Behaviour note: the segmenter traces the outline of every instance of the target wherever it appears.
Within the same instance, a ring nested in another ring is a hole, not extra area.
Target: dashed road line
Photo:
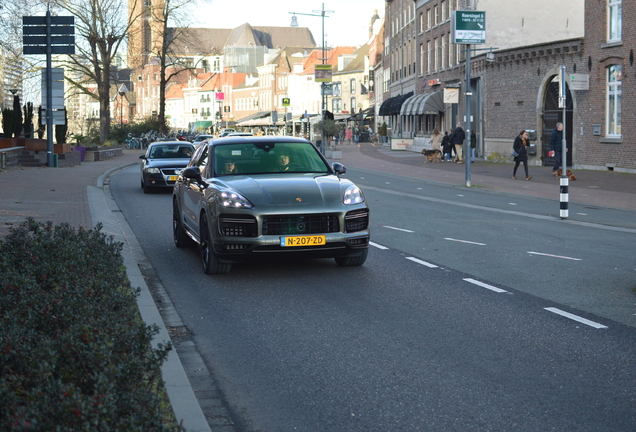
[[[592,327],[599,329],[605,329],[609,327],[601,324],[581,317],[564,311],[557,308],[552,307],[548,307],[543,309],[573,320]]]
[[[582,259],[575,258],[571,257],[562,256],[550,254],[548,254],[530,251],[526,253],[530,254],[544,256],[557,258],[564,259],[572,260],[577,261],[581,261]]]
[[[437,268],[438,266],[419,259],[414,257],[406,257],[406,259],[425,266],[431,268]]]
[[[483,246],[487,245],[487,244],[475,242],[464,240],[455,239],[451,238],[444,238],[444,240],[459,242],[464,243],[478,245],[483,245]]]
[[[391,229],[395,230],[400,231],[411,233],[414,233],[414,231],[409,230],[395,227],[389,226],[382,226],[385,228]]]
[[[482,282],[476,280],[471,278],[464,278],[463,280],[465,281],[479,286],[490,290],[499,293],[506,293],[509,291],[504,290]]]
[[[379,244],[373,242],[369,242],[369,245],[377,248],[383,250],[388,250],[389,248]]]

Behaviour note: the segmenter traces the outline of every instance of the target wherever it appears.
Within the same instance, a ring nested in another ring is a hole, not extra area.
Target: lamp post
[[[120,130],[123,130],[123,98],[125,94],[125,92],[123,91],[119,91],[120,99]]]
[[[291,25],[293,27],[298,26],[298,23],[296,15],[313,16],[321,17],[322,21],[322,47],[321,64],[325,64],[326,60],[325,53],[325,40],[324,19],[327,13],[333,13],[334,11],[324,9],[324,3],[322,3],[322,10],[313,10],[314,14],[288,12],[293,15]],[[325,127],[326,107],[325,82],[321,82],[321,103],[322,129],[320,150],[323,155],[325,154]]]

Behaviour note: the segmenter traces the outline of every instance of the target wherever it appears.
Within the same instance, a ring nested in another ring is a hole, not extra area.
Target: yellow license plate
[[[311,246],[326,245],[326,235],[315,235],[313,236],[300,236],[280,237],[280,243],[281,247],[307,246]]]
[[[176,181],[178,177],[179,176],[168,176],[168,181]]]

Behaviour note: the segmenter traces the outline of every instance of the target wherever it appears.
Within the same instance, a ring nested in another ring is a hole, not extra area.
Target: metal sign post
[[[466,75],[465,92],[466,104],[465,113],[466,117],[465,124],[465,132],[466,136],[463,145],[463,154],[465,166],[465,184],[468,188],[472,186],[471,177],[471,148],[470,144],[472,128],[471,113],[471,98],[472,94],[471,77],[471,44],[482,44],[486,43],[486,32],[485,23],[486,17],[484,11],[462,10],[453,11],[451,18],[452,40],[453,43],[466,45]],[[470,8],[470,1],[467,1],[467,8]]]
[[[47,146],[47,167],[54,167],[53,142],[53,81],[52,54],[75,54],[74,27],[74,16],[51,16],[49,9],[44,16],[23,16],[23,54],[46,54],[46,104]]]
[[[566,70],[565,66],[561,66],[559,78],[559,107],[563,109],[563,118],[562,122],[563,126],[562,134],[562,150],[561,154],[562,158],[561,168],[562,174],[560,177],[560,215],[561,219],[565,219],[569,217],[569,211],[568,207],[569,199],[569,179],[566,174],[567,172],[567,156],[566,133],[566,118],[567,102],[566,79]]]

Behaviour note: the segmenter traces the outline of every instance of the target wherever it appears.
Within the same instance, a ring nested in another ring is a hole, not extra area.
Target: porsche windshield
[[[232,144],[215,145],[213,158],[214,162],[215,176],[234,175],[244,175],[278,173],[312,173],[327,174],[331,172],[330,168],[321,157],[313,145],[309,143],[285,143],[263,142],[253,143],[248,142]]]

